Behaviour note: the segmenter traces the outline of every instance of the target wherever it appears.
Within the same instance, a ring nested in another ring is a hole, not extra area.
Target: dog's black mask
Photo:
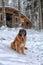
[[[19,36],[26,36],[26,30],[22,29],[20,29],[19,34]]]

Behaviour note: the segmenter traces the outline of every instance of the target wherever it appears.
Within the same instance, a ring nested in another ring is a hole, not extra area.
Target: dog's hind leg
[[[16,50],[19,54],[20,52],[20,47],[17,43],[16,45]]]

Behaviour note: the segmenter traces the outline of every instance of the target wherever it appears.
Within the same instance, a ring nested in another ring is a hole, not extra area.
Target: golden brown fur
[[[24,54],[24,50],[28,48],[25,47],[26,43],[26,30],[22,29],[21,29],[15,39],[11,44],[11,48],[16,50],[19,54],[21,51],[23,55]],[[22,39],[22,35],[23,33],[23,37]]]

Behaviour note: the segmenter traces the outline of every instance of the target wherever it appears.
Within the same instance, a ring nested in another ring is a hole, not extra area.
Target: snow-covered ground
[[[22,29],[20,28],[8,28],[3,26],[1,27],[0,28],[0,65],[43,65],[43,30],[39,31],[37,31],[33,29],[26,29],[27,33],[27,36],[26,47],[28,47],[28,50],[25,51],[25,55],[21,54],[19,54],[15,51],[10,48],[10,44],[15,38],[19,31],[19,29]]]

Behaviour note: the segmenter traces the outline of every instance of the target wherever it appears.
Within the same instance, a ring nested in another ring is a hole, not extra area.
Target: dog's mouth
[[[22,38],[24,38],[24,35],[22,35]]]

